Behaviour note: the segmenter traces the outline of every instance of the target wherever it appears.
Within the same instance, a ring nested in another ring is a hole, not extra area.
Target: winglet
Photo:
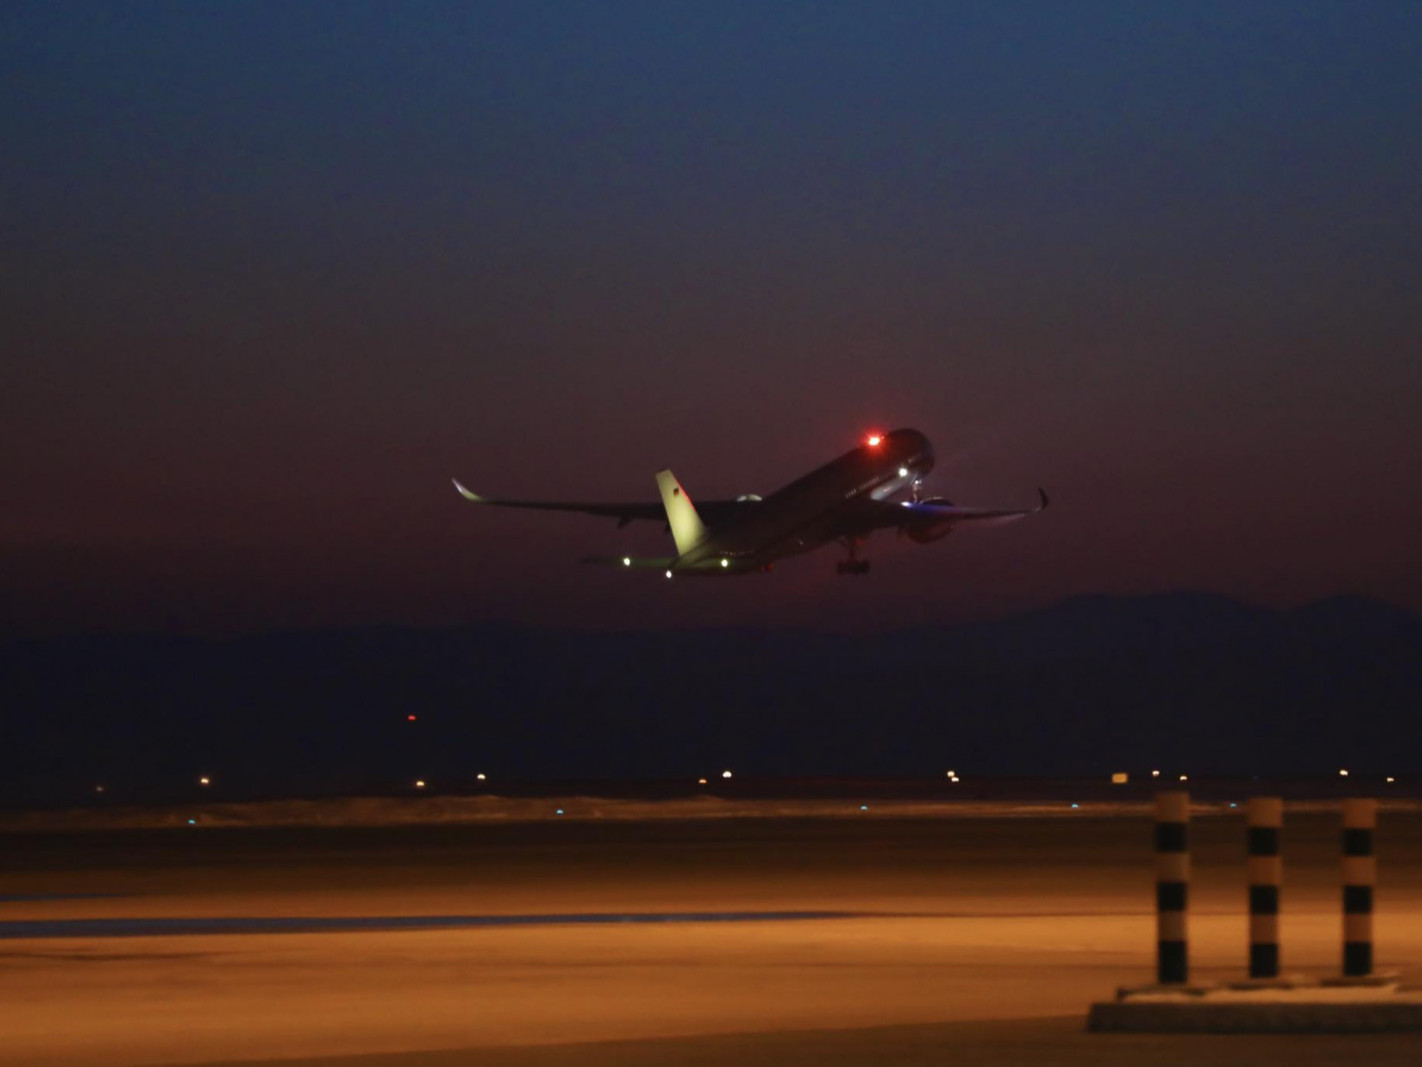
[[[1048,507],[1050,502],[1045,490],[1039,487],[1038,491],[1040,498],[1039,508],[1035,509],[1039,511],[1044,510]]]
[[[453,483],[459,494],[467,500],[477,503],[483,502],[483,498],[472,492],[468,489],[456,479],[452,479]]]

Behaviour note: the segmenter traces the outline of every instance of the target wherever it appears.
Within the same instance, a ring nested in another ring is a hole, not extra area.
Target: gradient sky
[[[0,632],[153,629],[203,632],[338,623],[510,620],[591,627],[744,623],[853,629],[1004,614],[1077,594],[1203,589],[1279,606],[1350,591],[1422,608],[1422,432],[1422,4],[1414,3],[520,3],[6,3],[0,13],[0,455]],[[1036,520],[921,547],[880,534],[869,578],[837,578],[829,550],[747,580],[678,583],[578,566],[583,553],[666,550],[661,528],[470,508],[450,488],[451,474],[492,495],[650,501],[655,468],[672,465],[694,499],[772,490],[881,426],[919,427],[939,450],[931,488],[961,503],[1028,504],[1044,484],[1055,506]]]

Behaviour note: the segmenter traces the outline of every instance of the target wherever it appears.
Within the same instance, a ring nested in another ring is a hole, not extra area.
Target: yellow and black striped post
[[[1157,856],[1157,981],[1162,984],[1182,984],[1188,981],[1187,925],[1186,919],[1189,860],[1187,837],[1189,810],[1189,794],[1182,791],[1157,792],[1155,799],[1155,848]]]
[[[1373,893],[1376,880],[1376,861],[1373,851],[1373,838],[1377,820],[1377,801],[1371,798],[1351,798],[1343,800],[1342,863],[1343,901],[1343,973],[1345,977],[1367,977],[1373,972]]]
[[[1249,915],[1249,978],[1254,979],[1273,979],[1279,977],[1279,909],[1282,868],[1280,845],[1283,810],[1282,797],[1253,797],[1247,803],[1247,859]]]

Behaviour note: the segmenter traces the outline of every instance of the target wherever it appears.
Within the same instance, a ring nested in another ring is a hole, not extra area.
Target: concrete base
[[[1325,977],[1319,980],[1318,984],[1324,987],[1347,988],[1379,988],[1396,987],[1400,979],[1400,974],[1396,971],[1381,971],[1365,976],[1337,976]]]
[[[1294,974],[1268,979],[1242,979],[1224,983],[1223,988],[1236,991],[1251,991],[1308,988],[1328,983],[1301,975]],[[1391,976],[1390,983],[1396,985],[1396,976]]]
[[[1087,1030],[1104,1032],[1173,1033],[1310,1033],[1422,1032],[1422,992],[1400,991],[1395,978],[1364,985],[1337,985],[1291,979],[1276,983],[1217,987],[1176,987],[1146,986],[1120,990],[1115,1001],[1092,1004],[1088,1018]]]

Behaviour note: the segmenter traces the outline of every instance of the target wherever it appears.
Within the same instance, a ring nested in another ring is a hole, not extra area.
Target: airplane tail
[[[656,478],[668,521],[678,554],[684,554],[699,545],[706,538],[706,529],[689,498],[672,472],[668,469],[657,472]]]

